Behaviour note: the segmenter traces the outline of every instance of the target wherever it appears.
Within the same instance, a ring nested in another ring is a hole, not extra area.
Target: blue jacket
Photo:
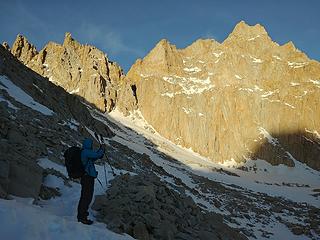
[[[83,141],[83,145],[81,155],[81,159],[83,166],[84,164],[85,171],[88,175],[93,177],[96,178],[98,174],[98,173],[95,168],[94,163],[95,160],[102,158],[104,154],[104,150],[102,149],[100,149],[96,151],[92,150],[92,146],[93,142],[91,139],[86,139]]]

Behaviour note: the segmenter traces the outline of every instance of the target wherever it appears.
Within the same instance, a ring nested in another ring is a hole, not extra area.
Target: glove
[[[101,147],[101,148],[103,151],[104,153],[106,149],[106,146],[103,144]]]

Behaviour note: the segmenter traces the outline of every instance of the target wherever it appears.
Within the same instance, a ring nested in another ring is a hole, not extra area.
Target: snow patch
[[[66,167],[64,166],[51,161],[47,158],[39,158],[37,162],[39,166],[43,168],[44,169],[53,169],[59,172],[65,176],[68,176],[66,169]]]
[[[254,84],[254,89],[255,91],[259,91],[262,92],[264,90],[259,87],[260,86],[255,85]]]
[[[264,62],[260,59],[250,56],[250,58],[251,58],[253,63],[260,63]]]
[[[77,93],[81,90],[78,88],[69,92],[71,94]]]
[[[193,113],[192,112],[192,110],[193,109],[189,108],[182,107],[183,111],[187,114]]]
[[[54,114],[54,112],[50,109],[43,105],[35,101],[34,100],[33,98],[12,82],[5,76],[1,75],[0,77],[0,81],[1,85],[0,84],[0,89],[7,91],[7,93],[17,101],[28,107],[41,113],[45,115],[50,116]]]
[[[300,68],[305,66],[308,65],[308,62],[292,62],[288,61],[288,66],[292,68]]]
[[[172,98],[177,94],[173,93],[165,92],[166,93],[162,93],[161,96]]]
[[[291,82],[290,81],[290,85],[293,86],[299,86],[300,84],[301,83]]]
[[[182,89],[181,93],[189,95],[195,94],[199,94],[205,91],[207,91],[216,86],[212,84],[209,76],[207,79],[200,79],[192,77],[186,78],[175,75],[173,76],[164,76],[162,79],[167,82],[171,84],[175,84],[179,85]]]
[[[274,92],[273,91],[269,91],[267,92],[266,92],[262,95],[260,96],[263,98],[265,98],[274,94]]]
[[[317,138],[320,140],[320,135],[316,130],[312,131],[305,128],[305,131],[312,134]]]
[[[275,55],[272,56],[272,57],[278,60],[282,60],[279,56]]]
[[[198,72],[203,71],[201,69],[197,67],[192,67],[194,68],[184,68],[183,70],[187,72],[197,73]]]
[[[153,76],[149,74],[150,75],[146,75],[141,73],[140,76],[143,78],[147,78]]]
[[[296,96],[294,97],[297,98],[301,98],[307,95],[308,93],[308,91],[304,91],[302,95]]]
[[[42,89],[35,84],[32,85],[37,88],[41,93],[44,93]]]
[[[320,85],[320,80],[311,80],[310,78],[310,82],[317,85]]]
[[[219,57],[225,52],[222,51],[218,53],[214,52],[213,53],[214,56],[218,58]]]
[[[240,88],[237,90],[241,90],[249,92],[255,92],[250,88]]]
[[[240,75],[235,74],[235,77],[240,80],[243,78],[239,76]]]
[[[284,103],[285,105],[291,108],[295,109],[296,108],[292,105],[288,103]]]

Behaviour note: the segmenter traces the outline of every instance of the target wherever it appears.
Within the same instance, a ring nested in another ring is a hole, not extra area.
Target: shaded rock
[[[42,168],[35,164],[28,164],[24,162],[10,162],[9,189],[9,193],[17,196],[24,197],[30,197],[37,198],[39,195],[42,182]]]
[[[52,198],[61,196],[61,194],[58,189],[42,185],[41,184],[40,194],[39,192],[39,197],[44,200],[48,200]]]
[[[137,222],[133,228],[133,237],[140,240],[148,240],[150,239],[148,230],[147,229],[145,224],[140,222],[138,222],[138,224]]]

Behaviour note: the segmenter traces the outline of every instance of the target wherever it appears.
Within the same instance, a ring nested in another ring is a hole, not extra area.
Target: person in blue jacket
[[[93,197],[94,189],[94,179],[97,177],[98,173],[95,168],[94,162],[98,159],[102,158],[105,152],[105,148],[104,145],[96,151],[92,150],[93,140],[88,138],[83,141],[81,156],[81,160],[85,170],[85,174],[81,178],[81,194],[80,199],[78,205],[78,213],[77,217],[79,222],[90,225],[94,222],[87,218],[89,214],[88,209]]]

